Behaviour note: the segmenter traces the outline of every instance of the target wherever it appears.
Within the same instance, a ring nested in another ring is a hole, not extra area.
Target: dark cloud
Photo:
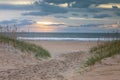
[[[88,17],[88,15],[86,14],[84,14],[83,17]]]
[[[85,9],[82,10],[89,13],[96,13],[104,10],[104,9],[92,8],[87,8]]]
[[[90,15],[97,14],[92,17],[94,18],[103,18],[110,17],[112,16],[105,13],[107,11],[112,12],[111,14],[113,14],[113,11],[117,16],[120,16],[120,13],[118,12],[120,9],[119,10],[117,6],[113,6],[113,9],[108,9],[94,8],[90,7],[93,3],[96,6],[100,4],[113,3],[120,3],[120,0],[44,0],[42,1],[40,0],[40,3],[39,1],[35,1],[33,4],[29,5],[16,5],[4,4],[0,4],[0,9],[7,10],[30,10],[30,12],[28,12],[22,13],[23,16],[27,15],[36,16],[44,16],[49,15],[60,14],[64,14],[70,12],[76,12],[71,15],[76,16],[82,16],[78,14],[81,13],[83,17],[87,17],[91,16],[90,17],[92,16]],[[69,5],[70,6],[66,8],[58,6],[57,6],[58,4],[62,4],[63,3],[68,3]],[[55,16],[53,17],[60,18],[68,18],[65,16]],[[57,5],[51,5],[48,3],[52,3],[57,4]],[[99,14],[99,12],[103,12],[105,14]]]
[[[112,14],[116,12],[119,12],[120,10],[119,8],[71,8],[67,9],[71,12],[82,13],[84,13],[86,15],[90,15],[102,13],[107,14],[109,11],[109,14]],[[84,17],[84,16],[83,15],[83,17]]]
[[[9,20],[1,21],[0,24],[3,25],[7,25],[5,24],[10,25],[14,25],[14,24],[18,26],[22,26],[29,25],[35,23],[34,21],[30,20],[25,20],[27,19],[22,20],[12,19],[13,20]]]
[[[118,9],[118,8],[115,7],[117,6],[113,6],[113,9],[107,9],[93,8],[89,8],[90,5],[95,4],[96,4],[96,6],[101,3],[101,4],[106,3],[115,3],[120,2],[120,1],[116,0],[112,1],[112,0],[107,1],[105,0],[106,1],[102,0],[44,0],[39,2],[35,1],[33,4],[29,5],[16,5],[4,4],[0,4],[0,9],[7,10],[30,10],[30,12],[23,13],[22,15],[26,15],[39,16],[43,16],[57,14],[64,14],[70,12],[79,12],[77,13],[83,12],[88,14],[86,15],[92,15],[88,13],[97,13],[105,11],[112,11],[112,12],[116,11],[116,14],[119,15],[119,13],[117,13]],[[70,7],[66,8],[64,8],[59,6],[53,5],[48,4],[50,3],[60,4],[63,3],[67,3],[71,4],[73,2],[77,2],[75,3]],[[93,17],[100,18],[108,17],[110,16],[104,15],[96,15]],[[74,16],[80,16],[77,14],[71,14]],[[64,18],[66,17],[62,17],[60,18]]]
[[[65,26],[65,24],[50,24],[52,25],[47,25],[50,26]]]
[[[37,11],[35,12],[30,12],[24,13],[21,15],[25,15],[28,16],[26,15],[38,16],[43,16],[50,15],[50,13],[46,12]]]
[[[71,11],[75,12],[79,12],[92,13],[98,13],[102,11],[107,11],[105,9],[97,8],[74,8],[72,9],[71,10]]]
[[[0,9],[7,10],[38,10],[38,8],[34,5],[16,5],[4,4],[0,4]]]
[[[104,25],[105,24],[100,23],[102,24],[85,24],[77,26],[70,25],[67,27],[96,27]]]
[[[92,17],[94,18],[104,18],[111,17],[111,15],[107,14],[97,14]]]
[[[114,3],[120,3],[120,0],[44,0],[45,2],[57,4],[66,3],[71,4],[73,2],[75,3],[71,5],[73,6],[71,7],[77,7],[81,8],[88,7],[92,4],[97,5],[101,4]]]
[[[80,25],[80,27],[97,27],[105,24],[86,24],[84,25]]]
[[[75,16],[79,16],[79,14],[74,13],[71,15]]]
[[[40,3],[35,3],[35,4],[40,11],[36,11],[35,13],[35,11],[27,13],[23,13],[23,15],[27,15],[40,16],[52,15],[53,14],[62,13],[63,14],[68,12],[67,8],[64,8],[57,6],[47,4],[47,3],[42,2]]]
[[[66,16],[53,16],[56,18],[69,18]]]
[[[111,6],[113,7],[111,8],[118,9],[118,7],[116,6]]]
[[[120,16],[120,11],[114,13],[118,16]]]
[[[41,10],[43,11],[41,12],[52,13],[67,13],[69,11],[65,8],[62,8],[58,6],[49,5],[44,3],[39,5]]]
[[[9,20],[1,21],[0,24],[13,24],[17,23],[17,20],[15,19],[11,20]]]
[[[17,25],[19,26],[30,25],[34,23],[35,23],[35,21],[29,20],[23,19],[25,20],[20,20],[18,24]]]

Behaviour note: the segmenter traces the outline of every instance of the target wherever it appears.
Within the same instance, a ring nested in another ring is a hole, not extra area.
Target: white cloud
[[[63,7],[68,7],[68,3],[59,4],[49,3],[49,5],[57,6],[61,7],[65,8]]]
[[[13,1],[9,0],[1,0],[0,3],[1,4],[5,4],[18,5],[26,5],[31,4],[35,1],[33,0],[11,0]]]
[[[120,8],[120,3],[111,3],[107,4],[101,4],[95,7],[100,8],[113,8],[113,6],[117,6],[115,7]]]

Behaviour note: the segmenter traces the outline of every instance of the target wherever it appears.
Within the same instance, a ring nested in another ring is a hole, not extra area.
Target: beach
[[[0,0],[0,80],[120,80],[120,0]]]
[[[62,54],[67,54],[77,52],[88,52],[90,48],[91,48],[97,45],[98,44],[97,41],[71,41],[73,40],[69,41],[63,41],[65,40],[61,41],[63,40],[59,41],[51,40],[48,41],[48,40],[43,41],[43,40],[39,41],[27,41],[34,44],[35,44],[39,46],[41,46],[49,51],[52,56],[52,57],[56,57]]]
[[[16,49],[9,45],[6,45],[0,44],[0,58],[0,80],[97,80],[108,80],[106,79],[113,80],[119,80],[120,78],[119,76],[120,72],[120,57],[119,55],[111,58],[108,58],[104,60],[102,60],[102,64],[100,63],[95,64],[95,65],[90,67],[86,70],[83,70],[81,74],[81,67],[89,56],[92,54],[89,52],[90,48],[94,47],[94,46],[98,45],[98,42],[94,41],[53,41],[49,41],[45,40],[47,41],[25,41],[27,42],[35,44],[42,47],[50,52],[51,56],[51,58],[45,59],[36,59],[33,55],[26,52],[21,52],[21,51]]]

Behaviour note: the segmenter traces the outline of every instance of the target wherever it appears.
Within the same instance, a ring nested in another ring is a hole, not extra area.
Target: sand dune
[[[67,79],[70,80],[120,80],[120,55],[116,55],[116,56],[102,60],[102,62],[100,63],[98,63],[88,69],[89,70],[82,73],[83,74],[76,73],[72,75],[72,76]]]
[[[79,71],[81,70],[80,67],[87,58],[88,57],[90,56],[89,49],[98,44],[95,42],[86,42],[64,41],[36,41],[31,42],[38,45],[40,45],[48,50],[52,54],[52,58],[42,60],[38,60],[29,53],[22,52],[10,46],[0,44],[0,80],[118,80],[120,79],[119,74],[120,76],[120,55],[115,56],[111,58],[108,58],[104,60],[102,60],[102,64],[98,63],[93,66],[88,68],[86,72],[85,69],[80,75]],[[69,52],[66,52],[67,51]]]

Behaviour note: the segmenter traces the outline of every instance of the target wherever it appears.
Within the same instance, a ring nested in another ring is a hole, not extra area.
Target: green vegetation
[[[5,43],[6,45],[6,43],[11,45],[16,48],[22,50],[20,51],[25,51],[35,53],[35,57],[39,57],[38,58],[40,57],[45,58],[50,57],[50,56],[49,52],[41,47],[37,46],[33,44],[27,43],[28,42],[21,41],[11,38],[0,35],[0,43]]]
[[[85,67],[93,65],[97,62],[98,62],[105,58],[115,56],[113,55],[120,54],[120,40],[113,40],[115,41],[107,42],[96,47],[93,47],[90,52],[93,53],[93,54],[94,55],[89,58],[88,59],[86,62]]]

